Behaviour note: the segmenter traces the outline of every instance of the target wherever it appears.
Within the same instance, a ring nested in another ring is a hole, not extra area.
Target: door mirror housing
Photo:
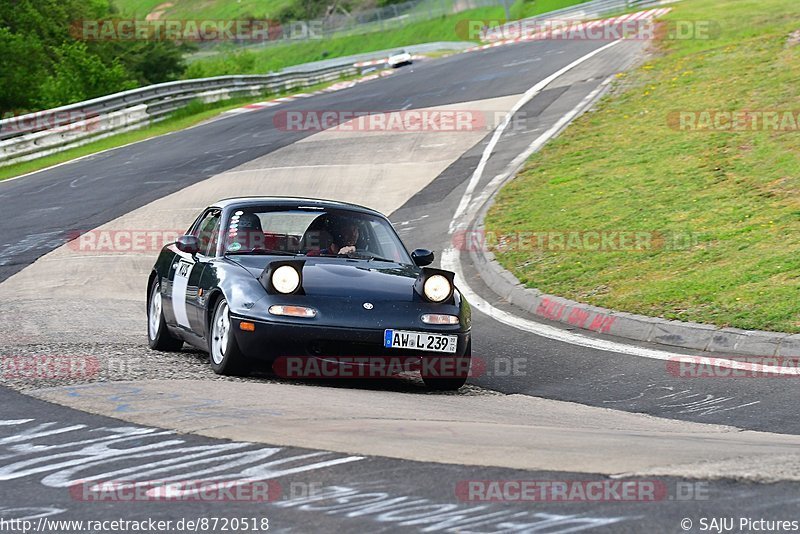
[[[197,254],[199,251],[199,240],[196,236],[190,235],[184,235],[179,237],[176,241],[176,248],[180,251],[193,255]]]
[[[415,249],[411,254],[412,259],[417,266],[423,267],[431,264],[434,260],[434,252],[426,249]]]

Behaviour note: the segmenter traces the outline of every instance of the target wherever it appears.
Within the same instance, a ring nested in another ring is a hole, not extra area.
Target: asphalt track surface
[[[791,518],[787,512],[798,499],[795,484],[779,483],[766,486],[725,481],[687,481],[671,478],[625,479],[641,484],[655,481],[664,493],[658,502],[526,502],[501,503],[478,500],[485,494],[464,494],[462,487],[471,481],[514,481],[518,480],[608,482],[608,478],[577,473],[521,471],[488,467],[473,467],[356,456],[294,448],[262,446],[154,431],[36,400],[2,389],[0,395],[0,443],[3,447],[0,465],[3,500],[0,509],[3,519],[29,520],[36,526],[41,516],[53,521],[87,521],[138,520],[171,521],[177,533],[179,521],[220,518],[269,519],[270,530],[281,532],[568,532],[583,530],[606,532],[676,532],[681,519],[704,517],[748,517]],[[163,500],[112,501],[109,494],[83,493],[93,477],[107,478],[113,472],[121,481],[156,481],[177,478],[186,482],[269,477],[275,484],[263,500],[198,500],[189,495]],[[32,434],[51,433],[46,439],[13,439],[22,431]],[[119,437],[139,430],[152,431],[123,441]],[[9,425],[7,421],[17,421],[22,413],[36,420]],[[210,465],[197,463],[211,457],[215,471],[202,471]],[[45,441],[49,447],[30,446]]]
[[[795,483],[760,485],[731,481],[695,481],[707,497],[680,500],[675,479],[659,479],[669,490],[669,497],[656,503],[464,503],[454,494],[458,483],[467,480],[548,480],[605,479],[566,472],[525,472],[367,457],[275,477],[284,488],[280,500],[273,503],[102,503],[77,500],[64,489],[65,481],[85,479],[98,471],[76,469],[64,477],[46,477],[70,466],[59,467],[52,458],[41,459],[50,450],[80,458],[90,455],[79,441],[93,439],[98,429],[130,425],[43,402],[0,387],[0,417],[14,423],[0,427],[0,492],[3,519],[35,516],[52,512],[55,519],[104,519],[135,516],[171,519],[205,516],[269,517],[273,531],[400,531],[455,528],[472,532],[521,531],[565,532],[577,527],[612,531],[679,531],[681,518],[732,517],[743,517],[789,519],[800,494]],[[0,281],[7,278],[65,242],[69,231],[90,229],[175,191],[294,143],[310,133],[276,131],[271,123],[275,112],[298,109],[385,110],[427,107],[522,93],[539,80],[604,43],[547,41],[495,48],[438,60],[336,93],[300,100],[280,107],[238,115],[64,165],[0,185],[3,232],[0,238]],[[489,372],[471,382],[500,393],[518,393],[668,418],[788,434],[800,434],[793,379],[739,379],[689,380],[670,377],[663,362],[588,349],[533,336],[478,315],[474,319],[474,356],[486,359],[489,370],[497,370],[510,361],[524,361],[522,373]],[[409,247],[425,246],[439,250],[449,246],[448,225],[487,139],[482,140],[390,216]],[[543,92],[524,108],[527,126],[505,134],[484,175],[483,184],[503,169],[529,142],[628,61],[615,52]],[[409,523],[423,514],[391,515],[360,509],[354,492],[335,501],[302,502],[302,492],[334,487],[419,501],[418,506],[438,504],[463,510],[488,506],[471,514],[499,513],[459,524]],[[463,265],[469,286],[495,305],[525,315],[491,294],[467,263]],[[121,454],[112,467],[129,470],[141,480],[143,458]],[[18,430],[52,422],[39,432],[79,425],[83,427],[44,437],[21,437]],[[221,445],[226,442],[182,434],[180,447]],[[283,447],[276,455],[300,456],[317,452]],[[24,461],[42,467],[26,474],[20,471]],[[349,458],[341,453],[326,453],[325,460]]]

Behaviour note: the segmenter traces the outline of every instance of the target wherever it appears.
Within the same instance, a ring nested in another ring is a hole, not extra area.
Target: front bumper
[[[404,349],[384,348],[384,329],[371,328],[367,329],[347,328],[297,323],[276,322],[233,316],[232,325],[235,337],[241,350],[248,358],[267,360],[273,360],[281,356],[298,357],[392,357],[418,359],[434,356],[464,356],[467,351],[471,335],[470,330],[460,332],[458,328],[413,328],[413,330],[448,335],[456,335],[458,339],[456,354]],[[256,326],[253,332],[242,331],[238,325],[243,321],[251,322]],[[398,325],[397,329],[403,329],[406,325]]]

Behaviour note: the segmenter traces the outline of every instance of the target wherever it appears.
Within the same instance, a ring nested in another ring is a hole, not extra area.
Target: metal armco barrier
[[[358,73],[358,69],[351,64],[326,67],[312,71],[257,75],[225,76],[163,83],[135,89],[61,107],[11,118],[0,121],[0,166],[33,159],[146,125],[159,119],[195,100],[210,102],[228,99],[235,96],[257,96],[267,93],[277,93],[293,89],[301,89]]]

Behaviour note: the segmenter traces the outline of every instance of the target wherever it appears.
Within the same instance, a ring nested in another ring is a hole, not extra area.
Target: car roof
[[[385,217],[384,215],[377,211],[366,207],[351,203],[321,199],[301,197],[267,196],[249,196],[247,197],[233,197],[222,199],[210,206],[225,209],[237,207],[267,206],[295,208],[303,206],[327,209],[343,209]]]

